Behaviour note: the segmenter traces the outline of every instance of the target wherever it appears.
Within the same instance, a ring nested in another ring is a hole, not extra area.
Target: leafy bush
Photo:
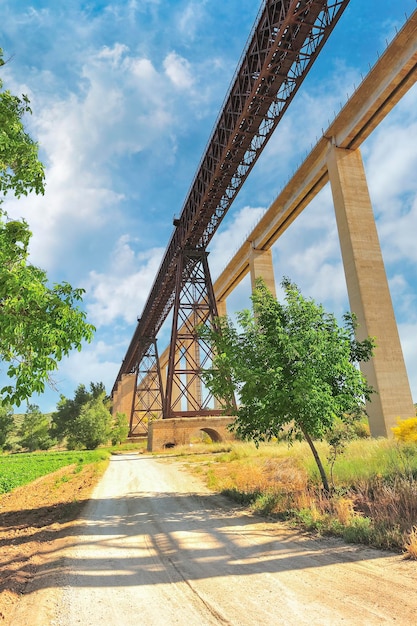
[[[395,439],[404,442],[410,442],[417,443],[417,417],[410,418],[401,420],[402,419],[397,420],[397,426],[392,428]]]
[[[122,443],[127,437],[129,432],[129,423],[125,413],[121,413],[117,412],[110,434],[111,440],[112,445],[115,446]]]

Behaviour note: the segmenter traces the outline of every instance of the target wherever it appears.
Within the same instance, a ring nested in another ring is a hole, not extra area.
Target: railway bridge
[[[364,365],[364,372],[376,392],[367,408],[372,436],[389,436],[397,418],[413,415],[414,409],[359,146],[415,82],[417,75],[417,10],[411,16],[329,127],[213,285],[208,267],[207,247],[236,195],[345,8],[349,0],[265,0],[261,8],[179,218],[174,221],[174,232],[112,390],[113,410],[126,413],[130,420],[130,436],[147,436],[159,419],[191,419],[220,418],[219,404],[207,391],[201,381],[201,371],[210,364],[211,350],[196,334],[196,325],[209,324],[213,316],[226,314],[226,298],[249,271],[253,282],[261,275],[271,290],[275,292],[271,247],[328,181],[331,186],[351,311],[357,314],[360,334],[377,337],[378,345],[372,360]],[[161,356],[157,353],[157,334],[172,309],[173,317],[170,344]]]

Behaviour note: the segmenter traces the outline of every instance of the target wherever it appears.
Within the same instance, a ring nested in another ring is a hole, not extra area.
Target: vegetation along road
[[[416,563],[397,555],[362,547],[347,545],[337,539],[316,539],[278,523],[272,523],[251,514],[210,491],[196,478],[189,475],[181,464],[173,459],[148,457],[130,453],[114,457],[83,513],[79,533],[63,546],[51,546],[48,565],[31,582],[16,607],[12,623],[16,626],[130,625],[154,626],[181,625],[200,626],[226,624],[235,626],[272,625],[344,625],[417,624],[417,602],[415,592]]]

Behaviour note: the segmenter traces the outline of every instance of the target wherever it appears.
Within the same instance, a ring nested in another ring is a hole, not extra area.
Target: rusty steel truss
[[[179,219],[174,220],[175,228],[149,296],[118,374],[113,391],[123,374],[136,372],[150,344],[146,337],[155,337],[172,308],[176,297],[176,285],[178,269],[184,250],[205,250],[241,187],[347,5],[350,0],[264,0],[228,92],[182,209]],[[194,263],[190,255],[182,270],[185,282],[193,273]]]
[[[146,436],[148,433],[148,427],[150,422],[163,417],[163,410],[164,394],[156,338],[152,337],[146,340],[147,347],[145,350],[142,358],[136,369],[134,392],[129,427],[129,436]]]
[[[211,323],[218,314],[205,250],[186,249],[181,254],[178,262],[171,339],[168,366],[164,413],[164,417],[208,415],[220,415],[221,411],[214,406],[215,401],[210,392],[205,388],[200,373],[211,365],[212,352],[209,344],[198,336],[198,328]]]

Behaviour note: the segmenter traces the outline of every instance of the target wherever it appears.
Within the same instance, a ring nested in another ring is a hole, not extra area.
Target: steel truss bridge
[[[261,7],[184,204],[179,218],[174,220],[175,227],[145,306],[117,376],[112,395],[125,374],[135,375],[135,389],[130,419],[130,435],[145,434],[149,418],[220,414],[218,410],[209,407],[213,400],[201,384],[200,374],[211,358],[210,348],[196,336],[196,325],[209,323],[217,312],[207,261],[207,247],[236,196],[350,0],[264,0]],[[166,380],[162,380],[156,344],[157,333],[173,308],[173,318],[170,351]]]

